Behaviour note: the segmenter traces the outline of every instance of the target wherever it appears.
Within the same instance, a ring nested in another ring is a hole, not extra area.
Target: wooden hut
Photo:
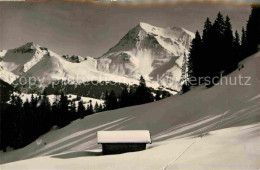
[[[97,136],[97,140],[98,144],[102,144],[102,148],[103,154],[116,154],[121,153],[138,151],[145,150],[146,148],[146,144],[150,144],[152,143],[150,135],[150,132],[147,130],[137,130],[129,131],[125,130],[123,131],[98,131]]]

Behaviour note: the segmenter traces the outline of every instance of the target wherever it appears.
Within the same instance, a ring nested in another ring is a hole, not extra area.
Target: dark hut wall
[[[102,144],[103,155],[104,154],[116,154],[120,153],[131,152],[145,150],[146,148],[146,144],[144,143],[106,143]]]

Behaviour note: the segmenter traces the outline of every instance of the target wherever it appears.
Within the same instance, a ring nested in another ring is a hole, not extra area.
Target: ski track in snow
[[[187,149],[190,149],[192,145],[193,145],[201,140],[202,140],[202,139],[205,135],[211,131],[212,130],[209,130],[205,132],[200,135],[201,136],[200,138],[195,140],[189,145],[187,146],[189,147],[185,148],[183,152],[174,159],[165,165],[161,170],[166,170],[168,166],[172,164],[176,161],[184,154],[189,150]],[[223,123],[224,115],[228,113],[228,111],[227,111],[223,113],[221,117],[223,118],[219,119],[221,120],[217,122],[216,125],[215,129],[217,129],[221,127],[221,123],[222,121]]]

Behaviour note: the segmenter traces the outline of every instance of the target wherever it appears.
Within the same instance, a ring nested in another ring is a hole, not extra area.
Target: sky
[[[219,10],[223,15],[229,15],[234,30],[241,32],[242,26],[245,26],[250,12],[250,8],[249,4],[245,5],[238,4],[218,3],[177,3],[149,4],[135,5],[111,3],[67,2],[46,2],[0,2],[0,49],[10,49],[18,47],[28,42],[32,42],[46,47],[59,54],[64,54],[99,57],[112,47],[132,28],[136,26],[140,22],[144,22],[161,27],[169,27],[173,26],[182,27],[194,33],[197,29],[201,32],[203,28],[203,24],[208,16],[213,22]]]

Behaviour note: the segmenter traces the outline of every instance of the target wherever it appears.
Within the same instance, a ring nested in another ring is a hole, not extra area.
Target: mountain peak
[[[40,47],[40,46],[32,42],[29,42],[17,48],[13,49],[15,52],[19,52],[24,53],[31,52],[35,50]]]
[[[17,48],[23,48],[30,49],[28,48],[33,49],[34,49],[40,46],[38,45],[33,42],[27,42],[27,43]]]
[[[37,50],[42,50],[40,51],[44,50],[47,51],[49,50],[45,47],[43,47],[33,42],[29,42],[17,48],[11,49],[16,53],[32,53],[36,51]]]
[[[144,22],[140,22],[139,25],[140,27],[144,28],[149,27],[153,27],[153,26],[149,24]]]
[[[144,22],[140,22],[138,26],[146,32],[149,33],[155,32],[157,29],[157,31],[161,29],[160,27],[157,27]]]

